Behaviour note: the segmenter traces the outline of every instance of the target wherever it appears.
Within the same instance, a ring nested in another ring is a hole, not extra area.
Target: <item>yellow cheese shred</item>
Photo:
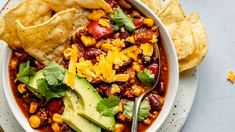
[[[76,45],[72,45],[72,54],[70,59],[69,66],[68,71],[69,69],[68,80],[68,84],[72,89],[74,86],[74,78],[76,74],[76,64],[78,57],[78,50]]]

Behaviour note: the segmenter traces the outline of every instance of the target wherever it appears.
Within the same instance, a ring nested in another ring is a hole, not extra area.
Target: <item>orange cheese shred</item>
[[[74,86],[74,78],[76,74],[76,64],[78,57],[78,50],[76,45],[72,45],[72,54],[70,59],[69,66],[68,71],[69,69],[68,80],[68,84],[72,89]]]

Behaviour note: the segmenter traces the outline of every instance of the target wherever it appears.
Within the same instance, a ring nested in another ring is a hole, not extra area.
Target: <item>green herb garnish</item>
[[[62,84],[58,86],[56,86],[48,85],[48,81],[47,83],[46,79],[39,79],[38,81],[37,79],[37,84],[40,95],[46,98],[46,103],[53,98],[60,98],[66,95],[65,94],[65,93],[67,89],[67,85]]]
[[[99,113],[101,113],[101,115],[108,116],[113,116],[117,113],[118,109],[118,106],[120,102],[120,99],[116,96],[110,96],[110,97],[102,99],[97,105],[96,108]]]
[[[25,63],[20,64],[19,69],[19,74],[17,76],[16,80],[17,80],[27,85],[28,85],[29,81],[32,76],[34,76],[34,75],[36,72],[33,67],[30,67],[30,62],[28,61]]]
[[[131,18],[126,15],[119,6],[118,8],[115,9],[113,14],[108,15],[110,16],[110,17],[116,24],[114,27],[115,30],[119,30],[121,28],[119,27],[125,26],[125,27],[128,31],[133,32],[136,28]]]
[[[155,81],[155,77],[153,73],[152,75],[152,72],[149,70],[145,69],[145,70],[138,72],[137,76],[140,81],[144,86],[148,86],[152,85]]]
[[[149,104],[148,101],[145,100],[142,102],[141,103],[138,115],[138,121],[142,121],[147,118],[150,114],[150,109],[151,109]],[[126,103],[124,107],[124,110],[123,114],[129,116],[127,117],[132,118],[132,114],[134,105],[134,102],[133,101],[130,101],[126,102]]]
[[[62,82],[64,78],[65,74],[65,70],[62,68],[64,67],[62,67],[55,62],[51,62],[48,66],[43,69],[43,73],[49,85],[57,85],[61,83],[59,82]]]

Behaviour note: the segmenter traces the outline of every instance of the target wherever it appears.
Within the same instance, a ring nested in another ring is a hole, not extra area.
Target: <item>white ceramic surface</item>
[[[152,17],[158,26],[160,31],[161,37],[162,42],[167,53],[169,60],[169,68],[170,72],[169,85],[168,92],[166,96],[166,100],[161,113],[159,115],[157,119],[153,124],[148,130],[149,131],[155,131],[159,129],[159,128],[165,120],[170,111],[173,104],[177,92],[178,80],[179,77],[178,72],[178,64],[174,47],[168,33],[167,32],[164,27],[160,20],[158,19],[154,13],[141,3],[137,2],[139,4],[138,5],[142,6],[143,11],[144,15],[147,11],[149,13],[148,15]],[[2,79],[5,95],[7,99],[9,105],[14,115],[23,128],[27,131],[33,131],[29,125],[27,119],[26,120],[18,107],[14,99],[14,97],[11,91],[12,90],[8,88],[10,87],[9,79],[5,77],[8,76],[8,65],[11,52],[9,48],[5,47],[4,46],[2,54],[3,56],[2,63]]]

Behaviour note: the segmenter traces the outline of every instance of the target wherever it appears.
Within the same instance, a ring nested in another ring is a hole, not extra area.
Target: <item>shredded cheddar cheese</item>
[[[153,52],[154,49],[152,44],[148,43],[144,43],[146,44],[141,44],[140,48],[142,49],[144,55],[148,56],[152,56]]]
[[[230,70],[227,77],[228,81],[229,81],[233,84],[235,80],[235,75],[233,71],[231,70]]]
[[[68,85],[71,87],[75,86],[74,85],[74,78],[76,74],[76,64],[78,57],[78,50],[76,45],[72,45],[72,52],[69,64],[69,69],[68,67],[69,72],[68,79]]]

